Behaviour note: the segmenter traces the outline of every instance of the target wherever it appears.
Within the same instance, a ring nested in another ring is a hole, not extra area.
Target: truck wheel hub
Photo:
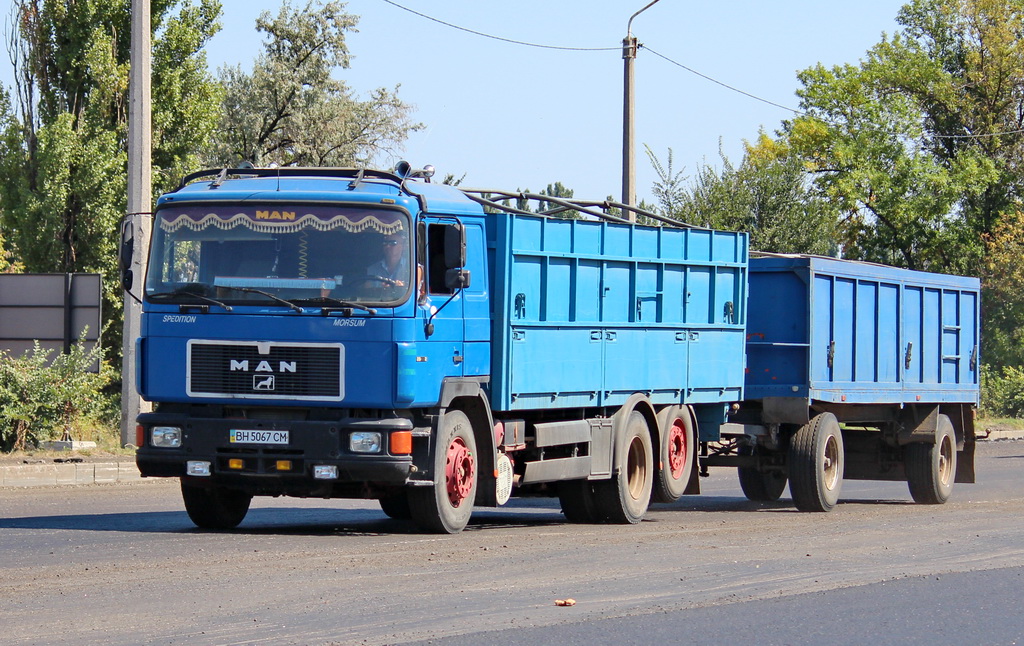
[[[676,419],[671,428],[668,440],[668,455],[669,465],[673,478],[677,479],[681,477],[685,466],[687,457],[686,434],[681,420]]]
[[[462,438],[456,437],[447,449],[445,475],[447,494],[453,507],[459,507],[471,492],[475,475],[475,467],[474,458]]]

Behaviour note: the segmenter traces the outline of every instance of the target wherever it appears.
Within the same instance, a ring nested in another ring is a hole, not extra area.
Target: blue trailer
[[[907,481],[913,498],[920,503],[944,503],[954,482],[974,482],[974,411],[979,398],[980,286],[978,279],[920,272],[868,263],[809,256],[760,255],[751,260],[747,334],[747,367],[744,399],[722,431],[727,449],[709,457],[705,463],[739,467],[740,483],[746,495],[753,500],[774,500],[782,494],[788,476],[791,496],[799,509],[826,511],[836,504],[843,479]]]
[[[377,498],[386,514],[437,532],[460,532],[476,507],[504,505],[512,494],[557,496],[570,521],[638,523],[652,503],[699,491],[698,475],[715,465],[738,467],[745,493],[755,499],[777,499],[788,481],[798,507],[812,509],[803,481],[848,477],[902,477],[921,489],[925,461],[939,454],[938,480],[951,464],[946,429],[951,424],[964,478],[973,470],[971,404],[977,402],[977,353],[954,360],[977,334],[977,283],[959,282],[957,324],[933,328],[935,289],[945,318],[952,287],[898,283],[897,336],[888,335],[893,269],[877,269],[874,328],[862,319],[868,280],[842,274],[852,264],[822,259],[749,259],[745,234],[692,227],[670,220],[649,227],[626,221],[627,205],[464,189],[430,183],[430,174],[401,164],[395,172],[342,169],[229,169],[196,173],[158,201],[143,299],[143,320],[136,350],[138,391],[155,409],[139,417],[137,464],[146,477],[179,477],[186,510],[199,527],[232,528],[244,519],[253,495]],[[822,332],[817,277],[836,273],[826,373],[816,350]],[[849,279],[858,304],[848,336],[843,306]],[[906,370],[881,355],[910,342]],[[862,358],[873,334],[879,338],[872,378]],[[862,465],[854,456],[873,452],[886,459]],[[521,202],[541,200],[545,213],[528,212]],[[757,293],[771,290],[785,296],[765,304]],[[798,288],[807,273],[815,291]],[[918,327],[906,317],[918,307]],[[765,287],[774,275],[784,287]]]

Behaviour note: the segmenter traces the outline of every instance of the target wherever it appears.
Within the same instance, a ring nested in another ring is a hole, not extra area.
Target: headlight
[[[182,440],[182,429],[177,427],[172,427],[159,426],[151,428],[151,444],[153,447],[168,448],[176,448],[181,446]]]
[[[350,436],[349,448],[352,452],[361,453],[379,453],[381,450],[381,440],[382,436],[380,432],[353,432]]]

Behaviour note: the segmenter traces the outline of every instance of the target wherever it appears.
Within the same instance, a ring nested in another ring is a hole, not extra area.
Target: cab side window
[[[427,242],[426,246],[427,262],[427,289],[429,294],[452,294],[453,290],[447,286],[445,278],[447,269],[444,259],[445,225],[441,224],[428,224],[427,229]]]

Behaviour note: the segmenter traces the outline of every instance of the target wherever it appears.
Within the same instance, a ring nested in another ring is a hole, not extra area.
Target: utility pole
[[[150,0],[131,0],[131,44],[130,59],[128,151],[127,213],[125,227],[132,235],[133,243],[131,269],[134,277],[132,292],[141,296],[145,277],[145,267],[151,221],[152,199],[151,155],[151,25]],[[148,404],[142,401],[136,390],[135,340],[141,335],[141,305],[137,300],[125,293],[122,353],[122,401],[121,446],[135,443],[135,419],[138,413],[148,410]]]
[[[623,119],[622,180],[622,202],[629,206],[636,206],[635,172],[634,115],[634,62],[636,57],[638,42],[631,32],[631,24],[634,18],[660,0],[654,0],[631,16],[627,24],[627,36],[623,40],[624,78]],[[634,212],[630,211],[626,214],[630,221],[635,221],[636,216]]]

